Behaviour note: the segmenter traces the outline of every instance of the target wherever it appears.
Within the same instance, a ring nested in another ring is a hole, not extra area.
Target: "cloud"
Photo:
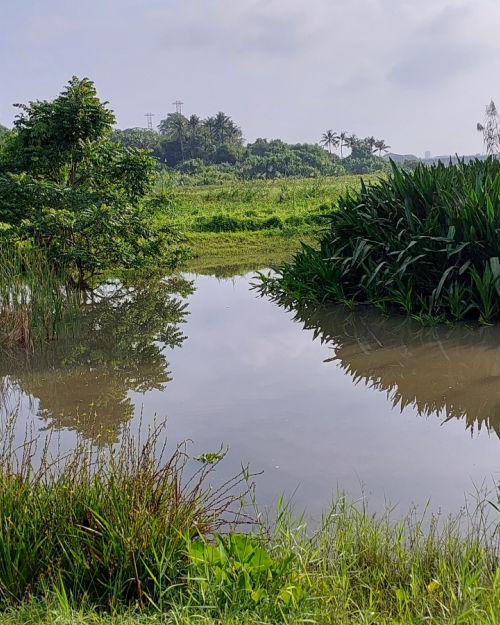
[[[206,115],[222,109],[234,117],[250,141],[257,136],[277,136],[289,141],[315,141],[327,127],[383,137],[398,151],[421,153],[425,151],[476,151],[482,148],[474,123],[490,98],[500,99],[500,88],[494,82],[500,68],[500,41],[497,36],[500,13],[499,0],[265,0],[89,0],[79,4],[64,0],[28,0],[24,3],[12,3],[3,16],[5,26],[0,42],[0,54],[5,61],[0,99],[1,122],[10,123],[11,102],[55,96],[72,74],[86,75],[95,80],[101,96],[111,102],[122,127],[141,125],[148,110],[164,116],[176,98],[186,101],[185,111]]]
[[[463,5],[446,6],[438,13],[412,32],[405,43],[399,50],[400,58],[388,72],[388,80],[397,87],[419,89],[426,89],[444,86],[447,82],[452,81],[481,64],[489,52],[489,48],[480,41],[469,42],[467,38],[467,26],[475,16],[472,7]]]

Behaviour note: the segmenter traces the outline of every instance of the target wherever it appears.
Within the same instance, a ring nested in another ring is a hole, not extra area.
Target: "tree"
[[[228,144],[241,145],[242,139],[242,135],[241,130],[228,115],[220,111],[215,117],[210,117],[205,121],[205,125],[208,131],[208,134],[213,143],[218,147],[225,143]]]
[[[347,144],[348,138],[348,133],[345,131],[341,131],[339,135],[338,134],[339,139],[339,143],[341,155],[341,158],[343,158],[343,147],[348,145]]]
[[[382,155],[382,151],[386,152],[391,146],[387,145],[383,139],[379,139],[381,140],[376,140],[374,144],[374,152],[377,150],[380,158]]]
[[[203,134],[203,130],[200,118],[194,114],[190,116],[187,122],[187,141],[191,159],[197,158],[199,152],[202,144]]]
[[[178,142],[182,159],[184,159],[184,146],[186,135],[186,130],[188,123],[188,121],[186,117],[180,113],[169,113],[166,119],[161,121],[159,125],[160,133],[167,136],[168,138],[173,139]]]
[[[339,136],[334,132],[331,129],[324,132],[320,141],[320,144],[328,148],[328,149],[331,154],[332,147],[336,148],[339,144]]]
[[[111,140],[119,144],[123,147],[131,147],[146,150],[150,150],[153,156],[159,158],[159,150],[160,136],[157,132],[137,127],[122,130],[118,129],[114,129],[110,136]]]
[[[8,226],[5,230],[11,238],[31,242],[46,253],[51,263],[59,269],[76,269],[79,286],[84,287],[89,278],[113,265],[137,266],[148,261],[151,255],[162,258],[168,238],[154,228],[152,208],[142,200],[152,185],[155,161],[142,150],[122,147],[109,140],[115,117],[105,102],[99,101],[93,83],[88,79],[74,77],[54,101],[36,101],[17,106],[20,112],[16,119],[14,132],[9,135],[0,153],[0,221]]]
[[[495,103],[492,99],[486,107],[484,124],[477,123],[477,130],[483,133],[483,140],[486,147],[487,155],[492,155],[498,152],[500,148],[500,132],[498,114]]]

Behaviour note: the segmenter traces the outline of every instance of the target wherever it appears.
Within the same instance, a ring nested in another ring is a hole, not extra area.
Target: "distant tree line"
[[[322,135],[321,145],[305,143],[290,144],[278,139],[270,140],[261,138],[245,145],[241,128],[224,111],[203,119],[196,115],[185,116],[180,113],[171,113],[159,123],[157,131],[140,128],[132,128],[113,131],[111,138],[124,147],[147,148],[163,167],[174,169],[183,174],[202,176],[209,182],[218,176],[236,177],[240,179],[273,178],[292,176],[309,177],[321,175],[334,176],[349,173],[367,173],[387,168],[387,162],[381,158],[381,153],[388,148],[383,141],[378,141],[371,137],[362,140],[342,132],[339,136],[340,143],[336,143],[336,133]],[[343,148],[351,149],[348,157],[343,157]],[[331,150],[340,145],[340,157]]]

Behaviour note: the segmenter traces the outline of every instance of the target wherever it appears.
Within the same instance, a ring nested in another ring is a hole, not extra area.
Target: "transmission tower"
[[[176,109],[176,113],[181,114],[182,114],[182,107],[184,103],[185,102],[180,101],[179,99],[172,103],[175,105]]]
[[[147,126],[148,130],[153,130],[153,117],[156,115],[152,113],[146,113],[145,116],[147,119]]]

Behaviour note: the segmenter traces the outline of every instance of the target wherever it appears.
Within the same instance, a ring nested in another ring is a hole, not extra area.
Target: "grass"
[[[67,323],[75,316],[77,308],[77,297],[67,289],[64,281],[55,271],[51,269],[42,254],[30,249],[16,248],[0,244],[0,350],[19,346],[30,349],[41,341],[54,340]]]
[[[291,263],[284,264],[276,281],[268,283],[272,291],[285,294],[295,301],[332,301],[345,303],[352,307],[356,303],[371,303],[384,310],[394,308],[423,321],[474,319],[488,324],[500,317],[500,162],[495,159],[446,166],[440,164],[429,167],[421,165],[413,172],[406,172],[394,166],[391,174],[374,185],[364,185],[341,196],[329,217],[329,225],[320,238],[317,247],[304,246]]]
[[[348,189],[359,188],[361,178],[357,176],[347,176],[331,178],[264,180],[245,182],[227,182],[222,185],[180,185],[163,174],[159,174],[155,192],[170,201],[169,215],[174,227],[185,233],[194,258],[188,264],[188,269],[205,273],[224,273],[274,266],[290,258],[300,247],[300,241],[305,240],[309,242],[327,223],[324,215],[330,211],[333,202]],[[369,181],[378,179],[377,174],[363,177]]]
[[[364,502],[349,502],[342,494],[337,495],[319,527],[311,533],[301,519],[294,520],[289,509],[280,502],[273,522],[254,521],[244,533],[238,523],[249,518],[242,515],[241,498],[249,494],[248,471],[218,486],[213,472],[219,462],[193,465],[184,443],[167,453],[164,426],[149,432],[144,440],[125,434],[121,447],[97,451],[82,445],[65,457],[51,458],[47,444],[36,452],[33,440],[15,451],[12,446],[13,423],[3,423],[4,442],[0,454],[0,622],[4,623],[134,623],[214,623],[315,623],[348,624],[443,623],[499,624],[500,604],[499,534],[494,523],[498,508],[482,499],[452,518],[440,519],[426,511],[395,519],[392,512],[374,516]]]

